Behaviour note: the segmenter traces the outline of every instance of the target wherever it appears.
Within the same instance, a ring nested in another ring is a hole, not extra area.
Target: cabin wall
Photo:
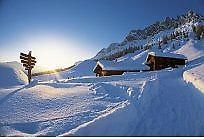
[[[150,70],[159,70],[170,67],[175,68],[178,66],[176,65],[185,65],[185,59],[170,58],[166,57],[161,57],[149,56],[148,59],[147,64],[148,62],[148,66],[150,66]]]
[[[100,74],[100,76],[106,76],[117,75],[121,75],[125,72],[123,71],[114,71],[108,70],[110,71],[105,70],[102,70]]]
[[[121,75],[125,72],[139,72],[139,70],[125,70],[127,71],[121,70],[103,70],[101,66],[99,65],[98,64],[94,70],[93,70],[95,74],[96,72],[96,77],[105,76],[117,75]]]
[[[156,69],[155,65],[156,67],[156,62],[155,64],[156,61],[154,56],[149,56],[148,61],[149,64],[147,65],[150,66],[150,70],[155,70]]]
[[[160,59],[156,61],[159,61],[157,62],[157,66],[160,70],[160,68],[165,68],[169,67],[176,68],[178,64],[179,65],[185,65],[185,60],[183,59],[169,58],[158,58]]]
[[[100,76],[100,75],[102,71],[102,67],[99,65],[98,64],[94,70],[94,73],[96,73],[96,77]]]

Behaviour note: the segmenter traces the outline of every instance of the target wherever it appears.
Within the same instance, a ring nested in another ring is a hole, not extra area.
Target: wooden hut
[[[144,70],[148,70],[149,68],[148,66],[141,64],[136,64],[133,62],[118,62],[103,60],[100,61],[99,60],[93,70],[94,73],[96,73],[96,76],[106,76],[117,75],[121,75],[125,72],[139,72]]]
[[[147,57],[146,60],[145,64],[149,66],[150,68],[150,70],[159,70],[170,67],[175,68],[179,66],[177,65],[185,65],[187,59],[184,55],[171,53],[154,52],[150,52]]]

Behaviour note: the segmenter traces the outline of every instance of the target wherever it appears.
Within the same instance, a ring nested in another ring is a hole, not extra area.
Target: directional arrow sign
[[[30,84],[31,76],[32,74],[31,73],[32,67],[33,69],[36,62],[35,58],[36,60],[36,58],[31,56],[31,50],[28,54],[20,53],[20,56],[21,62],[25,68],[25,70],[28,70],[28,80]]]
[[[23,53],[20,53],[20,56],[28,57],[28,55]]]
[[[28,58],[29,56],[29,55],[22,53],[20,53],[20,59]],[[35,60],[37,58],[30,56],[31,59]]]
[[[25,70],[31,70],[29,68],[25,68]]]
[[[20,59],[27,60],[28,60],[28,57],[20,56]]]
[[[30,66],[27,64],[23,64],[24,67],[28,68]]]
[[[26,64],[23,64],[23,66],[29,69],[35,68],[34,67],[33,65],[31,66],[30,66]]]
[[[31,56],[31,59],[35,60],[36,58]]]
[[[34,66],[35,66],[35,63],[32,63],[29,65]]]
[[[27,64],[29,62],[26,60],[21,60],[21,63],[25,64],[23,63]]]
[[[31,60],[31,63],[36,63],[36,61],[35,60]]]

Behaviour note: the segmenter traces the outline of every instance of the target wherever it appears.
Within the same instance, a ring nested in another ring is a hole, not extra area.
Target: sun
[[[69,62],[69,57],[71,52],[68,49],[69,45],[64,41],[54,38],[49,38],[51,39],[46,39],[36,42],[34,42],[32,43],[33,47],[33,54],[37,59],[37,65],[46,70],[53,70],[57,68],[59,68],[68,67],[70,63]]]
[[[38,61],[39,65],[40,65],[44,68],[50,70],[62,67],[66,62],[65,59],[67,59],[66,56],[64,56],[63,52],[64,54],[63,50],[59,49],[61,48],[50,47],[50,48],[45,47],[43,48],[42,49],[40,53],[39,52],[37,58],[39,59],[39,63]]]
[[[38,69],[47,70],[52,70],[60,68],[66,68],[74,65],[75,62],[85,60],[85,56],[86,58],[88,54],[89,56],[91,51],[92,50],[88,49],[88,45],[85,43],[80,42],[77,38],[77,40],[71,37],[62,35],[56,34],[53,35],[53,33],[49,34],[45,33],[42,33],[38,35],[34,35],[26,37],[25,38],[25,49],[29,51],[32,51],[32,55],[37,58],[36,59],[37,63],[36,64],[36,68],[38,65]]]

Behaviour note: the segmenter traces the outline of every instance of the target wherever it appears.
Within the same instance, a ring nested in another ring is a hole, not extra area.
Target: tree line
[[[151,49],[153,45],[157,45],[159,50],[160,49],[162,48],[162,45],[168,44],[168,41],[172,41],[172,40],[180,38],[187,39],[188,39],[189,35],[188,36],[188,32],[182,31],[174,31],[176,32],[172,32],[169,36],[167,35],[165,35],[160,38],[159,39],[156,43],[151,42],[153,41],[149,41],[144,45],[134,45],[124,49],[125,50],[120,51],[105,57],[99,60],[114,60],[125,55],[129,53],[134,53],[136,51],[142,50],[146,50]],[[173,44],[172,48],[175,49],[175,44]]]

